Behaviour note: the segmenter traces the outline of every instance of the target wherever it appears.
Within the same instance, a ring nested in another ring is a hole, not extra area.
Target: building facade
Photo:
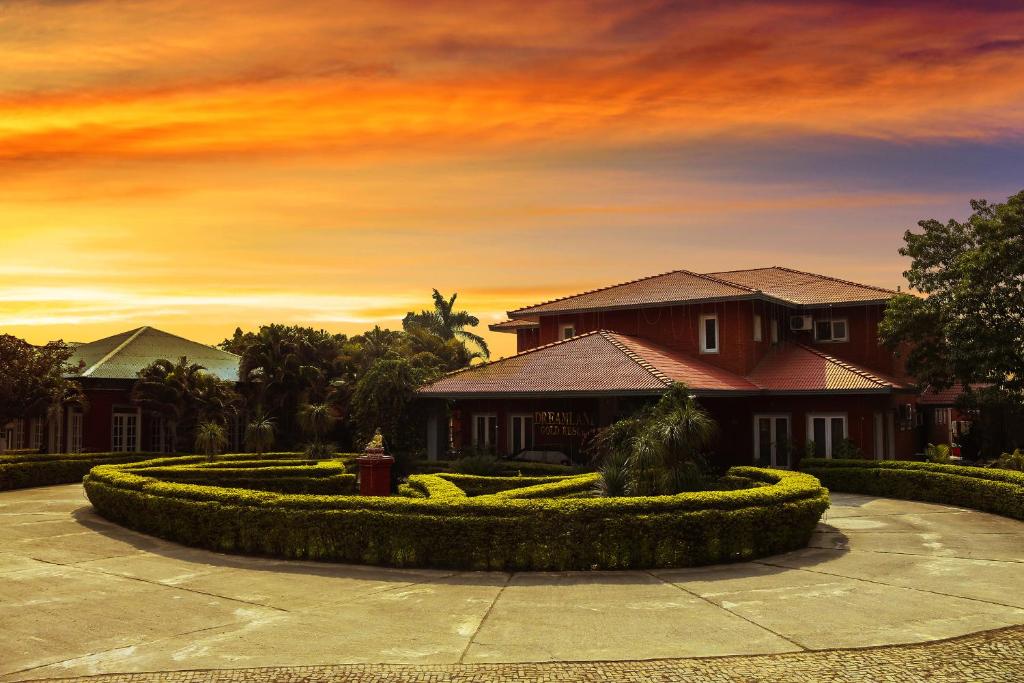
[[[3,432],[8,450],[31,449],[52,452],[172,452],[171,435],[163,417],[146,412],[131,401],[131,392],[140,370],[159,359],[175,361],[184,357],[222,379],[237,383],[240,358],[234,354],[149,327],[142,327],[88,343],[75,345],[70,363],[80,369],[72,375],[81,385],[86,399],[84,408],[66,407],[49,416],[17,420],[6,425]],[[237,426],[232,432],[232,447],[238,448]]]
[[[433,402],[428,451],[434,457],[445,449],[490,451],[508,457],[527,451],[564,455],[566,460],[585,461],[587,440],[597,430],[659,396],[674,382],[684,382],[720,425],[713,456],[723,464],[758,463],[789,468],[805,452],[828,458],[858,452],[874,458],[909,457],[920,448],[917,388],[909,381],[897,356],[878,343],[878,326],[893,291],[781,267],[701,274],[679,270],[549,301],[509,312],[509,320],[490,329],[517,335],[517,355],[452,373],[419,391],[422,398]]]

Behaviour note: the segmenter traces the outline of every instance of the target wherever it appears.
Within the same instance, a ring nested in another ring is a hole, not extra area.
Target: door
[[[111,447],[113,452],[129,452],[137,450],[138,422],[138,416],[134,413],[114,413],[112,417],[112,432]]]
[[[847,419],[846,414],[808,414],[808,434],[813,444],[814,457],[822,458],[832,458],[847,437]]]
[[[534,443],[534,419],[532,415],[523,414],[510,416],[510,425],[509,438],[510,454],[515,455],[525,450],[532,450]]]
[[[497,417],[493,414],[474,414],[472,434],[472,443],[475,448],[481,451],[493,451],[497,441]]]
[[[754,416],[754,426],[755,464],[768,467],[788,468],[790,464],[791,421],[789,415],[776,415],[767,414]]]
[[[71,411],[68,415],[68,451],[74,453],[81,452],[82,448],[83,420],[83,413],[76,411]]]

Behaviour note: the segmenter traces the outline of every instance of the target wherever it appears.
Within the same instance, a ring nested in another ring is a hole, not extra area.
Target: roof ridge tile
[[[594,335],[602,331],[600,330],[592,330],[566,339],[558,340],[542,345],[530,348],[512,355],[503,357],[495,360],[491,360],[457,369],[446,373],[440,377],[449,377],[457,375],[473,370],[497,364],[520,357],[526,356],[535,352]]]
[[[609,330],[600,330],[599,333],[629,358],[643,368],[649,372],[657,379],[669,387],[675,382],[671,378],[643,357],[625,345],[618,337],[623,336],[629,339],[628,335],[621,335]]]
[[[873,382],[880,385],[895,388],[895,384],[881,377],[848,362],[814,348],[801,343],[795,343],[795,345],[819,356],[833,364],[838,366]]]

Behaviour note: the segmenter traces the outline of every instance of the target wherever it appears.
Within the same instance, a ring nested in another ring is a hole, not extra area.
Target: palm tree
[[[195,439],[195,450],[203,453],[212,461],[216,455],[220,454],[228,446],[228,440],[223,426],[215,422],[203,422],[197,427]]]
[[[275,431],[274,421],[263,414],[258,414],[252,421],[247,424],[245,432],[245,442],[246,448],[250,451],[261,455],[273,446]]]
[[[408,331],[410,327],[418,327],[423,328],[445,340],[454,339],[471,343],[478,347],[485,358],[489,356],[489,350],[485,340],[480,336],[465,329],[479,325],[479,319],[466,311],[455,311],[454,307],[458,294],[454,293],[449,299],[445,299],[437,289],[433,289],[432,294],[434,306],[433,310],[424,310],[419,313],[408,312],[403,321],[403,329]]]
[[[306,450],[307,454],[313,457],[323,457],[329,454],[332,448],[324,439],[325,435],[331,430],[336,422],[336,418],[331,411],[331,406],[324,403],[317,404],[306,404],[301,407],[298,414],[298,421],[304,432],[311,437],[311,441],[307,446]]]
[[[592,445],[602,464],[602,470],[610,477],[602,486],[609,492],[623,490],[629,495],[663,495],[698,488],[703,484],[700,469],[701,455],[711,443],[717,430],[717,424],[696,401],[685,385],[676,383],[666,392],[655,406],[642,409],[636,415],[614,423],[600,432]]]

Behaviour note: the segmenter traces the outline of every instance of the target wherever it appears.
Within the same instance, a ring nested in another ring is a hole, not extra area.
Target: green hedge
[[[151,453],[134,452],[41,454],[35,452],[27,454],[0,454],[0,490],[6,490],[80,482],[92,467],[99,465],[132,463],[150,460],[155,457],[175,459],[180,456],[161,456]],[[254,454],[231,454],[217,456],[217,461],[208,465],[212,467],[222,466],[236,461],[260,459],[261,465],[286,465],[304,457],[301,453],[277,452],[258,456]],[[334,458],[344,464],[349,472],[353,471],[355,454],[339,454]],[[194,462],[207,462],[206,456],[191,456]],[[311,465],[317,461],[303,460]]]
[[[115,522],[174,541],[218,551],[266,555],[288,558],[405,566],[437,567],[479,570],[567,570],[601,568],[614,569],[685,566],[750,559],[803,547],[828,503],[828,492],[812,477],[802,473],[735,467],[730,474],[766,484],[755,488],[730,491],[712,491],[646,498],[517,497],[523,495],[570,495],[584,485],[592,487],[594,474],[541,483],[548,491],[530,491],[532,487],[504,488],[492,494],[469,496],[456,483],[458,476],[416,475],[402,489],[408,496],[376,497],[285,494],[163,481],[144,475],[142,471],[175,463],[159,462],[95,467],[85,480],[86,494],[100,513]]]
[[[805,459],[801,463],[801,470],[818,478],[830,489],[836,491],[939,503],[972,508],[1024,520],[1024,473],[1007,470],[907,461],[880,461],[857,459]]]

